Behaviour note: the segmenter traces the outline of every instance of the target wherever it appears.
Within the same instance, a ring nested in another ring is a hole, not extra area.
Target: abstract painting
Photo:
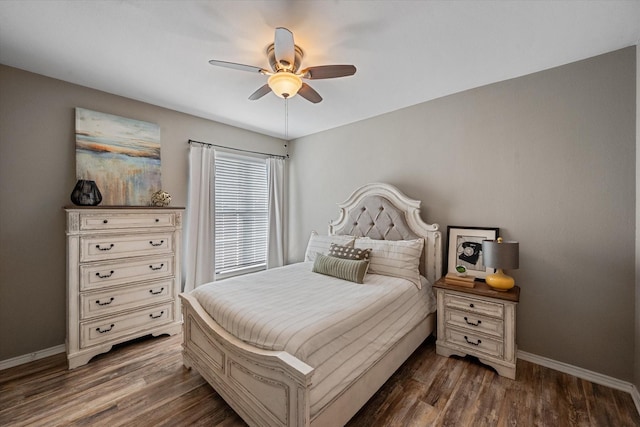
[[[95,181],[103,197],[102,206],[149,206],[153,193],[161,189],[160,127],[155,124],[93,111],[76,107],[76,178]]]

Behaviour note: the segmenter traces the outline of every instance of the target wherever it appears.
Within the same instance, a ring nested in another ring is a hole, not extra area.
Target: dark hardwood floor
[[[182,367],[180,336],[143,339],[116,347],[111,352],[96,357],[87,365],[68,372],[64,353],[0,372],[0,426],[245,426],[243,422],[198,374]],[[435,339],[429,338],[360,411],[350,422],[351,426],[640,426],[640,417],[629,394],[596,384],[524,361],[518,361],[516,382],[499,376],[473,359],[446,358],[435,355]]]

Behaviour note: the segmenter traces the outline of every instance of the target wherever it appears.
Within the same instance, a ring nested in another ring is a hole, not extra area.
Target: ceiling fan
[[[249,100],[256,100],[271,92],[282,98],[292,98],[296,93],[312,103],[318,103],[322,101],[322,97],[310,86],[301,79],[315,80],[350,76],[356,73],[356,67],[352,65],[329,65],[309,67],[298,71],[303,57],[303,52],[299,46],[295,45],[292,32],[286,28],[278,27],[275,31],[274,42],[267,49],[267,56],[273,72],[269,71],[263,68],[248,65],[216,60],[209,60],[211,65],[258,73],[269,76],[267,83],[250,95]]]

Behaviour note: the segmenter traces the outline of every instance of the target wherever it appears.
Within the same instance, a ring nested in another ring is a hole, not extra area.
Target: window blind
[[[224,275],[238,273],[243,270],[266,266],[266,256],[268,229],[268,195],[266,161],[262,159],[221,152],[216,152],[215,164],[215,261],[216,275]]]

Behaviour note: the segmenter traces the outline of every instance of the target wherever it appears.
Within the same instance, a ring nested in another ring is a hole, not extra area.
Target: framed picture
[[[455,273],[455,268],[458,264],[466,267],[468,274],[480,279],[484,279],[486,275],[494,272],[494,269],[485,267],[483,262],[482,243],[483,240],[496,240],[499,234],[499,228],[447,226],[447,255],[445,259],[445,267],[444,271],[447,273]]]

